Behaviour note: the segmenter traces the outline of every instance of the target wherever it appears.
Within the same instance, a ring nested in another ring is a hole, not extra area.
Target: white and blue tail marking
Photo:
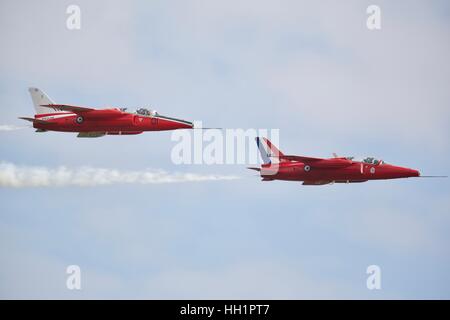
[[[266,138],[262,138],[256,137],[256,142],[262,158],[264,164],[267,164],[283,162],[285,161],[283,160],[280,161],[279,157],[284,155],[276,146],[271,143],[271,141]]]
[[[256,140],[257,146],[259,150],[264,164],[270,164],[271,162],[271,160],[269,156],[270,155],[268,152],[267,145],[264,140],[263,140],[258,137],[256,137]]]

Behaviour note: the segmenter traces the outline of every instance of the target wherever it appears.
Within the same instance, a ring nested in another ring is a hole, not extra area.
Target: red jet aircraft
[[[369,180],[392,179],[414,177],[420,177],[419,171],[412,169],[391,165],[379,160],[372,158],[367,158],[362,161],[354,161],[352,157],[336,157],[327,159],[290,155],[285,155],[280,151],[266,138],[256,138],[257,145],[260,151],[263,161],[261,168],[248,168],[254,170],[259,171],[263,181],[281,180],[296,181],[303,181],[303,185],[322,185],[334,183],[354,183],[365,182]]]
[[[37,88],[28,88],[36,111],[34,118],[24,117],[19,118],[25,120],[32,122],[37,132],[53,131],[70,132],[78,132],[78,137],[100,137],[106,135],[126,135],[139,134],[145,131],[156,131],[182,129],[189,129],[193,128],[193,124],[187,121],[163,116],[154,111],[143,108],[141,108],[134,112],[127,112],[125,108],[95,109],[91,108],[54,103],[46,94]]]

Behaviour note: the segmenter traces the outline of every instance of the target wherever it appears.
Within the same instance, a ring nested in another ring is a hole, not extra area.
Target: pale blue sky
[[[0,54],[0,124],[23,125],[16,117],[34,114],[27,86],[43,88],[55,101],[98,107],[113,105],[133,107],[152,104],[161,113],[191,120],[202,120],[206,126],[233,128],[280,128],[281,150],[294,154],[329,157],[333,151],[343,155],[375,155],[389,162],[419,169],[424,174],[448,174],[449,132],[450,25],[446,1],[377,1],[382,11],[382,30],[369,32],[366,27],[366,8],[373,1],[249,1],[66,1],[2,1],[0,5],[0,33],[3,45]],[[1,133],[0,160],[24,166],[106,167],[122,170],[163,169],[168,171],[240,175],[240,180],[160,185],[119,185],[85,188],[80,187],[0,189],[0,298],[438,298],[450,298],[449,253],[450,204],[448,179],[383,181],[307,188],[298,183],[278,182],[264,183],[244,166],[177,166],[170,163],[171,133],[147,133],[140,136],[77,140],[73,134],[50,133],[38,134],[28,129]],[[67,291],[65,268],[72,263],[82,267],[82,291]],[[68,31],[65,26],[66,6],[76,3],[81,7],[82,23],[80,31]],[[366,287],[366,268],[375,263],[382,269],[382,291],[369,291]]]

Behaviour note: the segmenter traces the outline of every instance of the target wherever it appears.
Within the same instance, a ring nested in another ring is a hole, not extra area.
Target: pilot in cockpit
[[[136,110],[136,114],[147,116],[154,116],[158,113],[154,110],[150,110],[145,108],[140,108]]]
[[[378,160],[373,157],[368,157],[364,159],[363,162],[368,164],[377,165],[382,164],[382,161],[380,160]]]

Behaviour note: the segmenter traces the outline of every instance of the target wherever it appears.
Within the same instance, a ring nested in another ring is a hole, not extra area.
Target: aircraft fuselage
[[[346,166],[338,167],[316,167],[299,162],[283,162],[276,164],[266,164],[262,166],[260,171],[261,177],[265,180],[285,180],[296,181],[333,182],[363,182],[368,180],[387,179],[405,178],[410,177],[417,177],[420,175],[419,171],[413,169],[382,163],[375,165],[362,162],[352,162]]]
[[[33,123],[33,127],[40,130],[50,131],[73,132],[97,132],[102,131],[111,133],[132,134],[137,134],[146,131],[158,131],[191,128],[193,127],[192,123],[187,121],[167,117],[159,115],[147,116],[123,112],[115,109],[107,109],[103,110],[97,110],[83,116],[73,113],[57,113],[41,114],[35,115],[35,119],[40,120]]]

